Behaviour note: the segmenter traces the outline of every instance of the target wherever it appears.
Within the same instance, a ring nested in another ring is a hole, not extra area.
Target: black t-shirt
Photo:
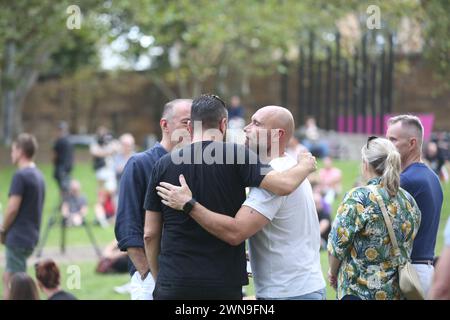
[[[22,199],[17,216],[7,231],[6,238],[6,243],[9,247],[24,248],[30,249],[35,247],[38,241],[43,206],[45,195],[45,183],[41,172],[35,167],[29,167],[17,171],[14,176],[10,187],[9,196],[17,195],[22,197]]]
[[[60,291],[59,291],[47,299],[50,300],[77,300],[77,298],[73,295],[72,294],[62,290]]]
[[[241,145],[220,142],[204,141],[194,143],[164,156],[158,161],[153,169],[148,188],[144,205],[145,209],[162,213],[163,227],[159,265],[158,282],[176,285],[193,286],[239,286],[248,284],[246,268],[245,243],[236,246],[232,246],[210,234],[189,216],[182,212],[163,205],[155,189],[161,181],[168,182],[175,185],[179,185],[179,175],[183,174],[192,192],[194,198],[201,204],[212,211],[234,217],[246,198],[245,187],[258,187],[266,174],[271,167],[260,163],[255,153]]]
[[[55,143],[53,148],[56,155],[54,164],[56,168],[65,170],[70,172],[72,170],[73,162],[73,146],[69,140],[70,139],[66,136],[58,139]]]

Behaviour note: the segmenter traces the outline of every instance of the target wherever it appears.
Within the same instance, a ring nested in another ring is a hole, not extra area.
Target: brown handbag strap
[[[376,187],[377,186],[370,185],[369,187],[374,194],[377,200],[377,202],[382,212],[385,223],[386,224],[390,239],[393,246],[395,256],[400,256],[400,252],[396,237],[393,228],[391,220],[389,217],[386,207]]]

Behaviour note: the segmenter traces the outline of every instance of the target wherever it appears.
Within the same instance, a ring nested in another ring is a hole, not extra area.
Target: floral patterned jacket
[[[381,210],[374,194],[368,186],[351,189],[345,196],[339,208],[329,236],[328,247],[329,253],[342,261],[338,272],[337,289],[337,298],[341,300],[344,295],[354,295],[364,299],[404,299],[399,289],[397,266],[403,262],[396,258],[393,249]],[[413,197],[407,192],[401,188],[395,197],[390,198],[387,192],[380,184],[380,178],[369,180],[368,185],[374,185],[377,189],[383,200],[389,214],[401,253],[401,260],[409,259],[412,249],[413,241],[420,225],[421,213]]]

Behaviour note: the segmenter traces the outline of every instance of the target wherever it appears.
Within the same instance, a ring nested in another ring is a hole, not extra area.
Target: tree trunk
[[[15,100],[14,115],[12,119],[13,127],[12,132],[13,136],[18,134],[23,131],[23,123],[22,118],[24,102],[26,97],[30,90],[37,81],[39,73],[38,70],[31,66],[30,68],[22,80],[18,85],[15,85]],[[18,79],[18,76],[14,77]]]
[[[73,82],[72,89],[71,87],[70,114],[70,123],[72,128],[79,128],[78,117],[80,113],[79,110],[78,97],[78,93],[77,82]],[[57,119],[60,120],[62,119]]]
[[[8,40],[5,45],[4,64],[3,69],[1,73],[2,93],[3,119],[3,134],[2,139],[3,143],[9,146],[11,144],[14,134],[14,123],[16,107],[15,102],[16,102],[15,95],[16,92],[14,84],[15,80],[14,78],[16,66],[15,62],[16,52],[16,44],[14,40]]]
[[[193,81],[192,92],[192,97],[198,97],[202,92],[201,93],[202,88],[201,81],[199,79],[195,78],[193,78],[192,83]]]
[[[186,81],[181,74],[179,68],[177,68],[175,72],[176,72],[176,76],[178,87],[179,93],[179,97],[180,97],[184,98],[188,96],[188,92],[186,84]]]
[[[222,64],[219,68],[217,84],[217,90],[219,94],[219,95],[224,97],[229,95],[229,92],[227,84],[228,68],[226,65]]]

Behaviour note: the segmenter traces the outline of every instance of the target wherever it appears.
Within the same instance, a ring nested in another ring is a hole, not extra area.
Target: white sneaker
[[[129,282],[121,286],[118,286],[114,287],[114,291],[119,294],[130,294],[131,292],[131,283]]]

